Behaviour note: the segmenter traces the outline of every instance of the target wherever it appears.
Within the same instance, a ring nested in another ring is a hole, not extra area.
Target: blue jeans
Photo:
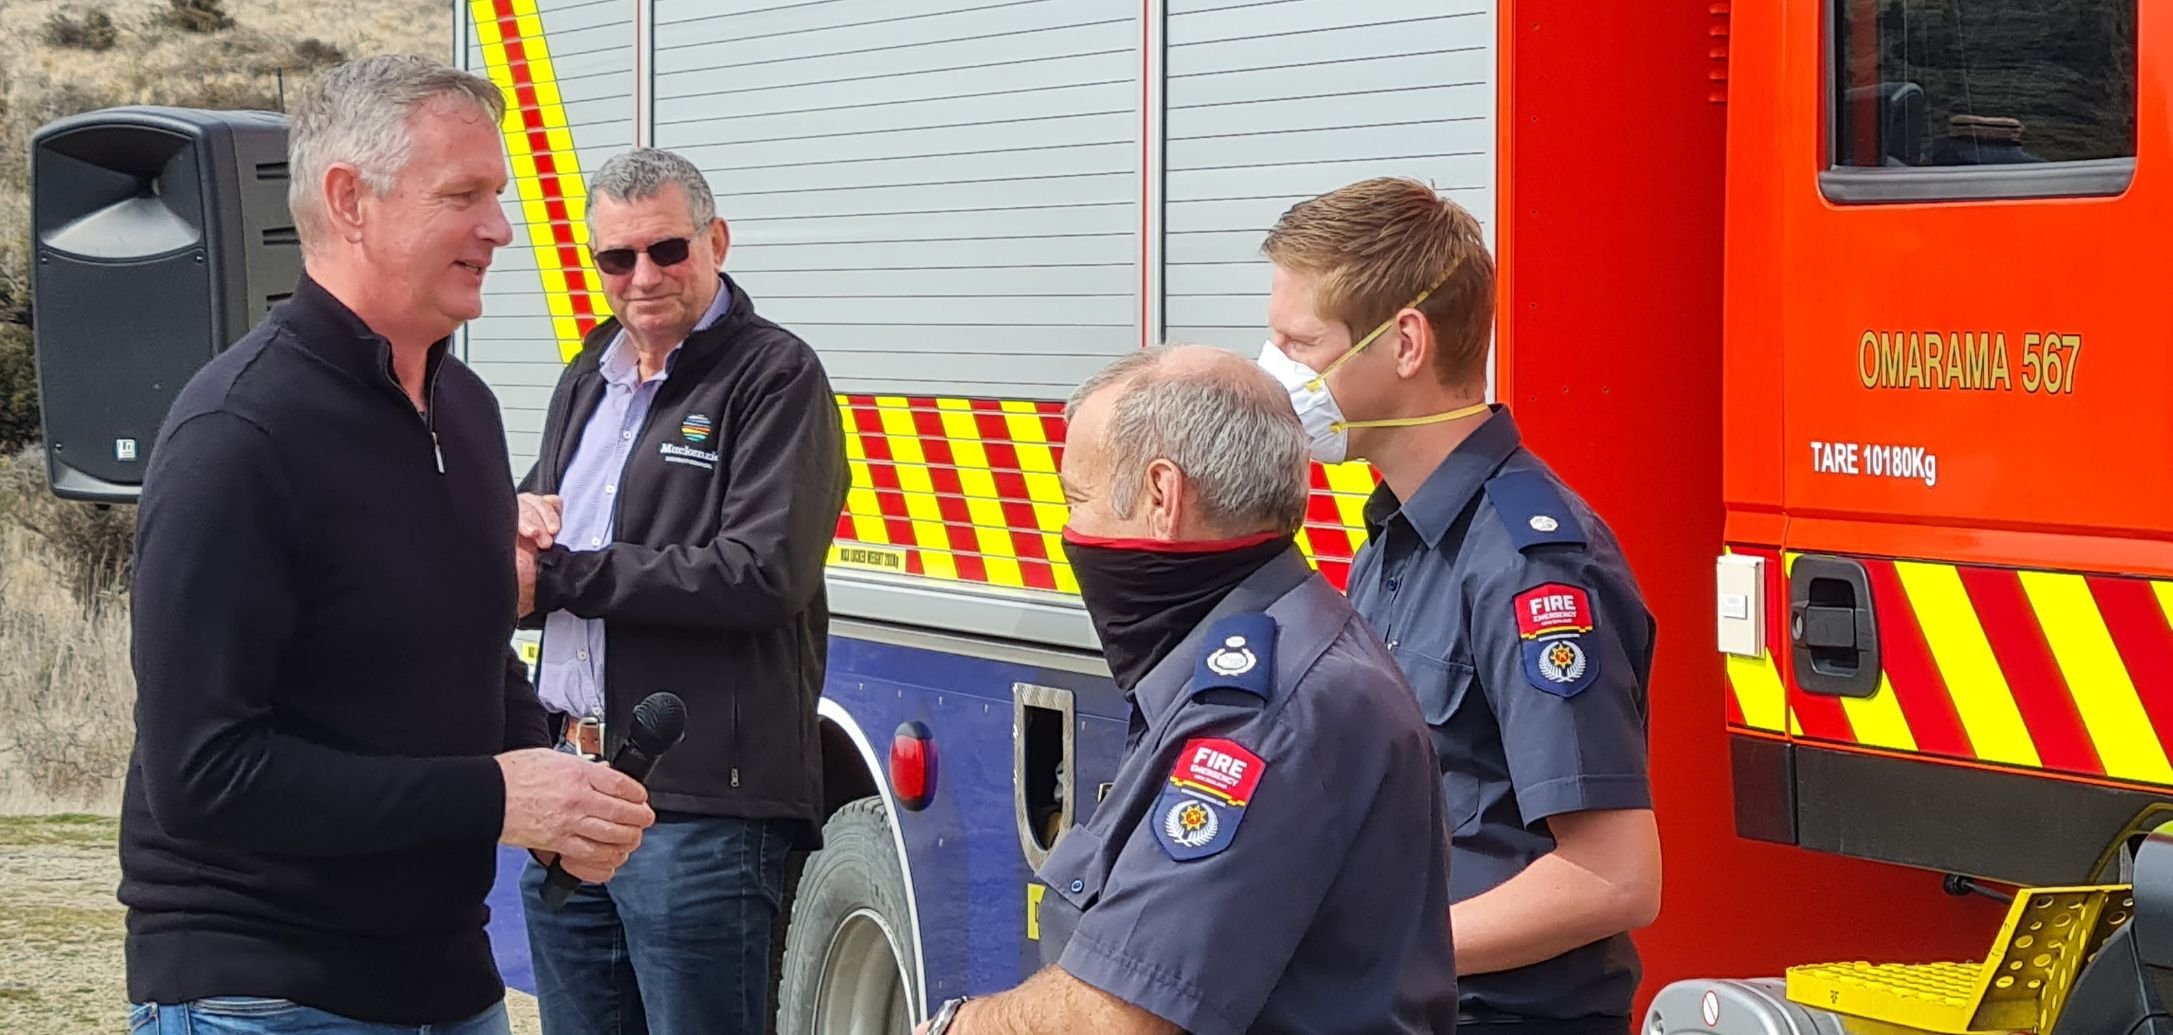
[[[131,1035],[511,1035],[504,1002],[472,1017],[451,1023],[416,1026],[392,1025],[360,1021],[279,999],[252,997],[213,997],[176,1005],[140,1004],[133,1007],[128,1024]]]
[[[660,812],[639,847],[606,885],[583,884],[554,912],[539,897],[547,870],[531,862],[522,876],[522,891],[544,1034],[762,1035],[766,1031],[772,930],[781,902],[784,863],[791,846],[785,823]]]

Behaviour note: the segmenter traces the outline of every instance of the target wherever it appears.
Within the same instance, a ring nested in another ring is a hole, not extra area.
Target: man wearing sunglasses
[[[758,315],[753,301],[722,269],[730,237],[700,170],[676,153],[644,148],[610,159],[589,183],[591,255],[614,316],[594,329],[555,387],[535,465],[521,485],[522,613],[543,627],[538,690],[563,750],[609,758],[624,740],[633,707],[648,693],[669,689],[687,702],[687,735],[646,781],[657,822],[609,885],[583,885],[557,910],[542,902],[543,865],[530,866],[523,883],[528,928],[546,1032],[764,1032],[771,938],[788,850],[812,844],[821,805],[815,707],[823,683],[828,619],[822,570],[848,484],[841,428],[831,387],[814,352],[795,335]]]

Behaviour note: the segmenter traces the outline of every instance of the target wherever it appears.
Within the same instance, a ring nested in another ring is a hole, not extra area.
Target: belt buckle
[[[584,716],[567,724],[565,738],[575,751],[593,761],[601,761],[603,756],[604,725],[601,719],[593,716]]]

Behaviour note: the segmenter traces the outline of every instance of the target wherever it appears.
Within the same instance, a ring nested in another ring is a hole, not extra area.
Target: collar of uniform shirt
[[[637,356],[626,331],[621,327],[599,362],[599,372],[608,383],[623,387],[633,387],[639,382]],[[708,329],[730,311],[733,293],[730,285],[720,273],[717,293],[689,335]],[[684,339],[669,352],[662,368],[651,380],[667,379],[684,347]]]
[[[1520,435],[1508,410],[1497,403],[1488,417],[1432,473],[1408,502],[1399,502],[1385,481],[1379,484],[1363,508],[1369,537],[1378,536],[1391,519],[1400,515],[1431,549],[1438,547],[1442,537],[1482,487],[1521,444]]]
[[[1243,579],[1125,696],[1151,725],[1159,725],[1169,710],[1172,697],[1190,682],[1195,672],[1199,649],[1208,629],[1223,618],[1233,614],[1264,611],[1309,576],[1313,570],[1294,545]]]

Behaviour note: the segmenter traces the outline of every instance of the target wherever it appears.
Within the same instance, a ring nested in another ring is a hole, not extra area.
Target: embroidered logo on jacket
[[[696,449],[682,444],[666,442],[659,444],[659,452],[665,462],[697,467],[703,470],[713,471],[720,457],[719,452]]]

